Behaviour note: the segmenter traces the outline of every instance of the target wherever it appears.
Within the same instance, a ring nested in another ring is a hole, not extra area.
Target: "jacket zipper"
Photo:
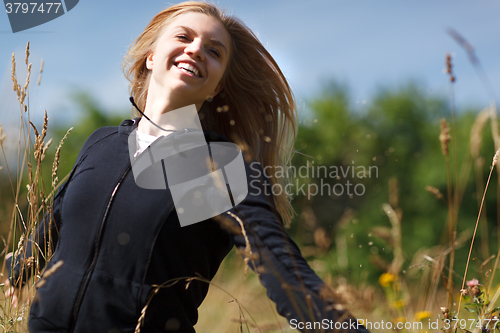
[[[73,310],[72,317],[72,323],[71,321],[69,332],[74,332],[78,315],[84,295],[89,283],[96,265],[100,249],[102,237],[106,220],[107,220],[108,214],[115,195],[119,187],[128,173],[131,169],[131,165],[129,165],[116,185],[110,197],[100,225],[100,229],[95,241],[95,250],[93,259],[90,265],[85,274],[77,296]]]

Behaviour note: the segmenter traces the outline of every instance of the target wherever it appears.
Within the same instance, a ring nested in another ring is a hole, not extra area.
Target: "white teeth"
[[[199,72],[197,68],[191,65],[186,63],[181,62],[177,64],[177,67],[181,69],[187,70],[191,72],[195,75],[199,77]]]

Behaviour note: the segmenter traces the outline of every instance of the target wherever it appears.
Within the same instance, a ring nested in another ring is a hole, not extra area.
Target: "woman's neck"
[[[202,129],[198,115],[198,108],[194,105],[188,105],[172,110],[167,111],[163,113],[156,112],[144,112],[151,121],[144,119],[141,120],[138,125],[138,132],[155,136],[163,136],[168,135],[175,131],[181,130],[185,128],[195,128]],[[158,127],[160,127],[166,130],[163,130]],[[153,124],[159,125],[157,127]]]
[[[156,96],[155,92],[150,91],[147,96],[145,108],[143,112],[154,123],[165,129],[173,131],[184,128],[198,128],[199,120],[197,112],[201,107],[201,103],[193,105],[193,103],[188,104],[184,101],[180,101],[173,98],[167,94],[162,94],[161,97]],[[139,132],[156,136],[167,135],[172,132],[167,132],[163,131],[146,119],[143,119],[143,121],[139,122],[138,129]]]

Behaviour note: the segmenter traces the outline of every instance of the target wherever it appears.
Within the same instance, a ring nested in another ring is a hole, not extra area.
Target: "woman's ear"
[[[146,61],[146,65],[147,69],[152,70],[153,66],[153,52],[150,52],[147,56]]]

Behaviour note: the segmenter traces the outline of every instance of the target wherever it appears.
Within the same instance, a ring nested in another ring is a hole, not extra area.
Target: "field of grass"
[[[423,246],[413,253],[407,253],[406,208],[401,204],[407,194],[401,194],[398,179],[389,177],[384,203],[378,207],[386,223],[362,232],[377,239],[377,251],[371,251],[369,266],[352,262],[349,252],[353,252],[348,234],[353,238],[355,233],[350,231],[360,227],[354,215],[345,214],[336,235],[320,227],[311,205],[302,206],[294,237],[310,227],[314,230],[310,243],[303,247],[303,253],[313,268],[358,319],[365,320],[372,332],[499,332],[500,286],[498,237],[499,227],[493,228],[484,214],[486,193],[498,191],[500,167],[497,162],[500,143],[494,98],[489,107],[480,112],[467,126],[470,154],[461,161],[458,152],[466,150],[457,143],[459,137],[452,96],[450,120],[441,119],[440,132],[434,139],[441,144],[442,165],[427,165],[427,173],[431,174],[434,168],[445,168],[446,187],[440,189],[429,185],[426,189],[437,202],[443,202],[446,220],[436,228],[442,231],[441,241],[431,246]],[[17,165],[9,165],[5,150],[6,138],[0,126],[0,146],[5,162],[0,168],[9,175],[8,182],[0,193],[0,228],[4,237],[3,256],[19,250],[45,214],[50,212],[50,204],[57,187],[64,181],[65,175],[59,176],[60,151],[69,132],[63,137],[53,155],[48,153],[52,140],[47,138],[48,118],[46,114],[41,128],[37,128],[30,119],[29,96],[31,69],[28,43],[25,60],[28,75],[22,87],[18,81],[14,54],[12,60],[12,79],[19,103],[20,123],[18,141]],[[247,271],[242,257],[233,250],[224,261],[211,286],[208,296],[199,309],[197,332],[296,332],[285,319],[276,313],[275,305],[269,300],[255,273]],[[26,267],[33,271],[33,278],[21,292],[19,306],[13,307],[10,300],[2,295],[10,288],[2,283],[0,297],[0,327],[6,332],[26,332],[26,322],[34,292],[34,283],[39,282],[42,271],[37,257],[27,259]],[[475,195],[477,214],[472,222],[460,217],[460,208],[473,200],[465,196],[470,173],[474,173]],[[495,150],[485,153],[480,149],[488,121]],[[447,56],[447,69],[452,93],[454,81],[452,58]],[[380,256],[378,248],[391,250]],[[374,248],[373,241],[368,241],[368,248]],[[483,169],[488,171],[487,178],[483,178]],[[483,83],[488,86],[487,78],[483,75]],[[377,274],[375,282],[368,277]],[[396,329],[397,323],[402,323],[402,329]],[[40,85],[41,67],[37,86]],[[360,267],[355,273],[353,265]],[[304,240],[297,236],[298,243]],[[416,207],[417,211],[427,207]],[[3,271],[3,282],[7,278]],[[477,60],[473,65],[479,68]]]

